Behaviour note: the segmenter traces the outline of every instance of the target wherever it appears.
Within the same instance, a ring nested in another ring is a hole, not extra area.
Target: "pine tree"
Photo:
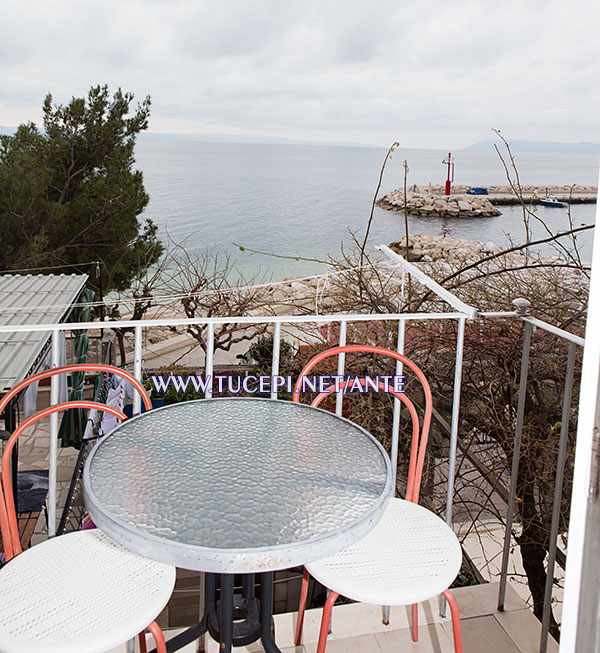
[[[50,93],[46,96],[43,106],[43,131],[31,123],[20,125],[14,135],[0,138],[0,270],[84,263],[97,260],[102,262],[105,276],[105,290],[122,290],[160,258],[163,248],[158,238],[156,226],[149,219],[141,223],[138,218],[150,200],[144,188],[142,173],[134,168],[134,148],[136,135],[147,128],[150,106],[149,96],[129,115],[133,95],[117,90],[111,98],[106,85],[91,88],[86,98],[73,98],[66,106],[54,105]]]

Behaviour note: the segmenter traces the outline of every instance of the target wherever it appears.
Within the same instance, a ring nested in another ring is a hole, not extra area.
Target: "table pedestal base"
[[[216,609],[208,614],[208,632],[215,641],[221,641],[222,637],[220,623],[228,624],[223,628],[223,636],[228,636],[229,632],[228,623],[232,622],[231,635],[232,646],[245,646],[261,638],[263,630],[259,615],[260,601],[256,598],[246,598],[238,594],[226,595],[223,583],[222,588],[222,598],[217,602]]]
[[[166,642],[168,653],[174,653],[208,632],[214,640],[219,642],[221,653],[231,653],[232,646],[244,646],[260,639],[267,653],[281,653],[274,640],[273,607],[273,588],[274,572],[260,573],[261,600],[254,598],[254,574],[245,575],[242,595],[235,594],[233,590],[234,576],[230,574],[221,574],[221,596],[219,601],[216,600],[216,575],[207,573],[205,577],[205,613],[201,622]]]

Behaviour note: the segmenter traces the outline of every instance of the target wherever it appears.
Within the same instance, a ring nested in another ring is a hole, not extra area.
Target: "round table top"
[[[350,545],[370,531],[382,515],[391,492],[392,478],[390,460],[382,447],[367,431],[350,421],[323,410],[287,401],[251,398],[226,398],[186,402],[156,409],[124,422],[98,443],[89,456],[84,471],[84,499],[94,522],[114,540],[142,555],[183,568],[210,572],[247,573],[288,568],[324,557]]]

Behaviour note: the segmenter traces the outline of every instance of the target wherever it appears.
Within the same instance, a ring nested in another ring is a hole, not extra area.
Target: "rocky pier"
[[[410,215],[460,218],[479,217],[492,217],[500,215],[501,211],[495,206],[502,205],[520,204],[521,200],[515,194],[510,186],[487,186],[488,195],[468,195],[469,186],[453,186],[451,196],[444,196],[444,186],[430,186],[412,187],[407,192],[406,208]],[[597,196],[597,188],[592,186],[521,186],[522,200],[528,205],[540,205],[540,200],[549,196],[565,203],[595,203]],[[404,212],[404,193],[401,187],[379,199],[377,203],[381,208],[398,212]]]
[[[462,194],[453,194],[446,196],[442,193],[427,190],[407,192],[406,208],[410,215],[456,218],[477,217],[491,217],[500,215],[501,211],[495,208],[489,200],[484,196]],[[386,195],[376,203],[383,209],[400,212],[404,212],[404,194],[402,189],[398,189]]]

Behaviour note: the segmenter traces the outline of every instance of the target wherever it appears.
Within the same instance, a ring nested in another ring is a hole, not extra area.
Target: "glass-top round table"
[[[367,534],[381,517],[391,492],[392,478],[390,460],[382,447],[368,432],[352,422],[320,409],[287,401],[251,398],[227,398],[186,402],[156,409],[124,422],[98,443],[87,460],[84,472],[84,501],[96,525],[120,544],[144,556],[187,569],[228,574],[270,571],[292,567],[330,555],[348,546]]]

